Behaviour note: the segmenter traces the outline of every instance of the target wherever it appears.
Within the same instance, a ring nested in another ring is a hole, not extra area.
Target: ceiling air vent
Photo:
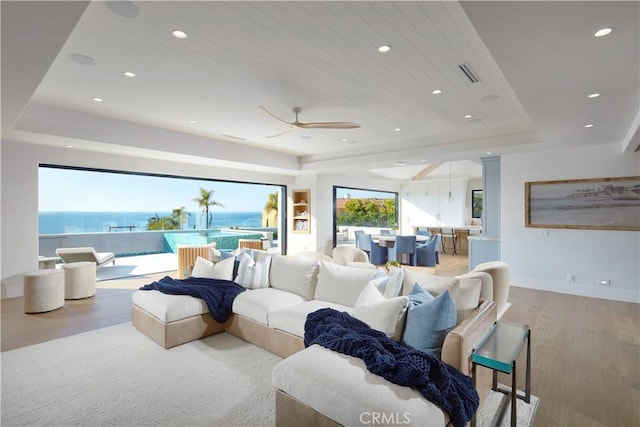
[[[459,67],[459,68],[468,80],[472,83],[477,83],[481,81],[481,80],[478,76],[475,71],[468,62],[466,62],[457,66]]]

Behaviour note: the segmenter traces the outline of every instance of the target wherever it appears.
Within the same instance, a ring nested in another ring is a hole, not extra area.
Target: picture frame
[[[525,182],[525,227],[606,230],[640,231],[640,176],[622,177],[544,181]]]
[[[471,196],[471,217],[474,219],[478,219],[482,218],[483,198],[483,190],[479,189],[474,189],[476,190],[471,190],[472,195]]]

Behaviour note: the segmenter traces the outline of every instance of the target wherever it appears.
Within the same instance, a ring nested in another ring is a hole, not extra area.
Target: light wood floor
[[[510,290],[509,300],[513,305],[504,318],[530,325],[532,333],[532,393],[542,399],[535,418],[535,426],[640,426],[640,305],[518,288],[514,286]],[[101,328],[131,320],[131,293],[139,287],[168,273],[161,273],[141,278],[99,282],[96,296],[87,300],[67,301],[63,308],[52,312],[30,315],[23,313],[23,299],[15,298],[2,300],[1,350],[5,351],[61,337]],[[452,276],[466,272],[468,259],[463,256],[442,255],[441,263],[436,270],[436,274]],[[524,356],[519,360],[518,379],[524,379]],[[500,376],[501,383],[510,384],[508,376]],[[524,388],[524,381],[519,382],[519,388]]]

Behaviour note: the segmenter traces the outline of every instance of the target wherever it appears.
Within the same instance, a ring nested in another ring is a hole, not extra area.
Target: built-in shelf
[[[310,212],[310,190],[306,189],[302,190],[292,190],[293,210],[293,215],[292,232],[297,233],[310,233],[310,221],[311,217]]]

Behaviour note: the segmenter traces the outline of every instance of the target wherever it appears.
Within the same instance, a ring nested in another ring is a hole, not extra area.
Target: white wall
[[[286,185],[291,186],[294,179],[288,176],[254,173],[247,171],[192,165],[182,163],[113,155],[14,142],[2,140],[1,172],[1,247],[0,270],[2,298],[13,297],[22,295],[21,274],[38,268],[37,258],[39,254],[38,243],[38,166],[42,163],[84,167],[143,172],[213,179],[220,179]],[[73,192],[73,188],[61,188],[60,191]],[[84,197],[81,193],[76,197]]]
[[[452,199],[448,200],[449,186],[449,180],[412,182],[403,184],[401,190],[401,207],[400,228],[403,233],[411,233],[414,226],[460,226],[469,224],[471,220],[471,207],[470,203],[471,193],[471,187],[467,178],[452,179],[451,186]],[[482,189],[481,180],[471,180],[477,183],[475,188]]]
[[[524,228],[524,182],[564,179],[581,179],[640,175],[640,153],[623,153],[619,144],[586,148],[501,156],[501,217],[502,259],[510,265],[513,285],[579,295],[636,302],[640,302],[640,232],[626,231],[563,229],[549,229],[549,236],[541,236],[538,228]],[[611,286],[607,287],[597,284],[598,279],[611,279]],[[565,280],[568,273],[575,275],[575,283]]]

